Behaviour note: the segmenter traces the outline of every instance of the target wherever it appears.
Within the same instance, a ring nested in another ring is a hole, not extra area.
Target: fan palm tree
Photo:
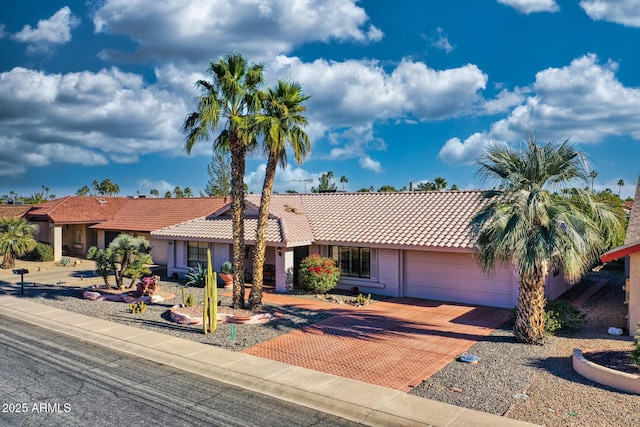
[[[520,288],[514,333],[517,340],[532,344],[542,344],[545,336],[544,283],[549,271],[562,268],[566,281],[576,282],[607,247],[609,232],[602,231],[621,226],[614,214],[604,204],[595,202],[591,191],[574,188],[574,184],[586,183],[590,177],[584,156],[578,152],[566,141],[561,143],[553,142],[540,146],[531,136],[519,150],[505,145],[492,145],[478,162],[478,174],[484,178],[496,181],[498,188],[482,193],[486,202],[470,223],[476,239],[477,256],[485,271],[491,271],[496,262],[512,262],[518,270]]]
[[[345,176],[341,176],[340,181],[342,184],[343,190],[343,192],[345,188],[345,184],[348,183],[348,178]]]
[[[223,152],[229,151],[231,155],[231,200],[233,239],[233,263],[234,269],[233,308],[244,308],[245,303],[244,298],[244,193],[245,158],[247,150],[252,148],[256,142],[256,135],[248,125],[249,120],[261,107],[262,94],[260,87],[264,80],[262,65],[248,63],[241,54],[232,53],[211,63],[208,70],[212,77],[212,81],[198,80],[195,85],[203,92],[197,99],[197,110],[189,115],[185,120],[183,130],[187,134],[185,148],[189,154],[196,142],[208,139],[210,133],[222,129],[215,139],[214,148]]]
[[[621,188],[625,185],[625,183],[623,179],[621,179],[617,182],[618,188],[619,186],[619,191],[618,196],[620,197],[621,192]]]
[[[23,218],[2,218],[0,221],[0,254],[4,257],[0,268],[13,268],[15,265],[15,258],[26,255],[36,247],[37,243],[34,237],[38,234],[39,225],[29,223]]]
[[[442,177],[439,176],[435,178],[434,181],[435,190],[441,190],[446,189],[447,185],[446,179]]]
[[[294,82],[287,82],[280,80],[275,88],[268,89],[263,105],[263,112],[255,117],[256,127],[264,138],[264,149],[268,157],[259,210],[253,264],[253,281],[249,301],[252,310],[259,311],[261,307],[263,282],[263,269],[265,260],[266,240],[266,235],[271,194],[277,166],[285,167],[287,163],[286,148],[290,147],[293,151],[296,162],[300,163],[310,151],[310,143],[307,135],[302,128],[307,124],[307,119],[303,115],[307,108],[302,104],[310,97],[303,93],[301,86]]]
[[[595,179],[598,175],[598,172],[594,170],[592,170],[589,172],[589,176],[591,179],[591,190],[593,193],[594,189],[594,183]]]

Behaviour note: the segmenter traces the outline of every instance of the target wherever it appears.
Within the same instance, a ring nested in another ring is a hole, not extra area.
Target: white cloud
[[[170,183],[164,180],[155,181],[148,179],[143,179],[139,181],[138,180],[137,184],[142,190],[143,195],[149,194],[152,189],[156,189],[159,193],[159,197],[161,197],[168,191],[173,191],[176,185]]]
[[[368,170],[379,173],[382,172],[381,163],[378,161],[374,160],[368,156],[364,156],[359,159],[359,163],[362,168]]]
[[[73,15],[69,7],[65,6],[59,10],[48,19],[38,21],[36,28],[26,25],[17,33],[12,37],[17,41],[28,44],[27,52],[31,54],[46,53],[55,45],[65,44],[71,40],[71,30],[80,24],[80,19]]]
[[[556,12],[560,10],[555,0],[497,0],[499,3],[513,7],[521,13],[527,14],[537,12]]]
[[[309,110],[311,118],[324,124],[326,128],[362,125],[373,121],[400,118],[414,118],[422,121],[446,119],[470,113],[481,100],[478,92],[485,88],[488,77],[474,65],[470,64],[457,68],[445,70],[435,70],[422,63],[404,59],[388,74],[377,61],[352,60],[333,62],[321,59],[306,64],[297,58],[278,56],[268,69],[268,73],[294,79],[303,85],[305,92],[311,95]]]
[[[449,139],[441,149],[438,155],[439,159],[448,164],[472,164],[483,153],[487,146],[494,142],[490,136],[485,133],[475,133],[463,141],[456,137]]]
[[[514,142],[521,140],[533,131],[539,140],[563,140],[568,138],[577,143],[599,143],[611,136],[626,136],[635,140],[640,140],[640,123],[636,118],[640,116],[640,88],[626,87],[615,77],[619,65],[611,60],[601,65],[595,55],[590,54],[575,59],[567,66],[560,68],[549,68],[539,72],[527,98],[510,112],[507,117],[492,124],[488,132],[473,134],[463,142],[457,137],[449,139],[441,149],[439,155],[440,159],[448,163],[469,163],[493,140]]]
[[[155,0],[108,0],[94,13],[93,20],[96,32],[106,32],[125,35],[139,44],[138,51],[132,54],[111,51],[103,52],[103,58],[120,59],[133,56],[139,59],[160,58],[181,62],[202,63],[232,50],[240,51],[253,60],[259,60],[292,51],[295,47],[310,41],[343,41],[374,42],[382,39],[383,33],[371,24],[363,8],[357,6],[356,0],[275,0],[267,2],[263,0],[168,0],[160,2]]]
[[[312,173],[302,168],[293,166],[289,164],[284,168],[278,167],[274,181],[274,190],[280,193],[284,193],[288,190],[293,190],[299,193],[310,192],[312,186],[318,186],[318,179],[321,174],[317,173]],[[266,167],[266,163],[262,163],[257,166],[255,170],[246,174],[244,180],[250,191],[257,194],[261,194]]]
[[[145,84],[140,76],[122,72],[115,68],[94,73],[88,72],[61,74],[51,74],[20,68],[15,68],[0,74],[0,127],[4,130],[0,141],[2,145],[13,144],[20,155],[14,160],[19,165],[40,166],[52,163],[74,163],[86,165],[104,165],[111,161],[128,163],[136,160],[139,155],[154,152],[168,152],[175,153],[183,151],[183,137],[180,132],[181,120],[186,116],[186,105],[173,94]]]
[[[602,20],[621,24],[625,26],[634,27],[640,27],[640,3],[636,0],[583,0],[579,4],[592,20]]]
[[[447,53],[451,53],[454,49],[450,43],[447,36],[441,28],[437,29],[438,34],[438,38],[431,41],[431,45],[436,48],[444,51]]]
[[[485,113],[490,115],[507,112],[512,108],[522,103],[525,99],[524,92],[527,91],[517,87],[512,91],[510,91],[505,89],[500,92],[494,99],[488,100],[481,106]]]
[[[640,88],[624,87],[616,78],[618,64],[611,61],[601,65],[595,55],[591,54],[573,60],[570,65],[560,68],[551,68],[538,72],[532,89],[535,94],[527,98],[524,104],[515,108],[508,117],[494,124],[490,134],[500,139],[509,140],[520,139],[531,131],[535,131],[538,136],[544,139],[562,139],[569,138],[576,142],[597,143],[610,136],[626,135],[640,141],[640,122],[633,118],[640,116]]]

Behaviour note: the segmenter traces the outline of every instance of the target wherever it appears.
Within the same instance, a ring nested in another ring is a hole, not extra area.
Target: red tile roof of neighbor
[[[190,220],[194,218],[206,216],[218,210],[231,201],[229,198],[219,197],[208,197],[206,198],[147,198],[127,199],[113,217],[108,220],[95,225],[90,228],[105,230],[141,231],[151,231]]]
[[[76,223],[95,223],[108,220],[114,217],[119,210],[128,199],[123,197],[81,196],[69,196],[53,200],[38,205],[31,211],[27,215],[29,219],[47,219],[57,224]]]
[[[29,210],[33,208],[34,205],[0,205],[0,218],[20,218],[24,216]]]
[[[369,193],[327,193],[292,195],[274,195],[271,200],[269,225],[267,233],[269,242],[292,246],[313,242],[361,244],[383,246],[441,247],[467,249],[473,248],[473,241],[468,225],[472,217],[483,204],[480,191],[442,191],[438,192]],[[151,233],[155,236],[227,240],[231,238],[230,218],[220,215],[202,218],[165,228]],[[249,217],[245,223],[245,237],[249,242],[255,238],[255,220]],[[255,210],[260,196],[247,196],[247,208]]]
[[[625,240],[624,245],[613,249],[607,252],[600,257],[603,262],[611,261],[628,255],[640,251],[640,203],[635,203],[632,208]],[[639,176],[636,188],[635,199],[633,201],[640,200],[640,178]]]

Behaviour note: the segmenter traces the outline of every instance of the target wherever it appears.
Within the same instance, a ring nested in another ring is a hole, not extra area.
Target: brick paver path
[[[330,318],[280,336],[245,350],[247,354],[403,391],[407,391],[429,377],[507,320],[509,316],[509,310],[406,298],[396,298],[362,307],[352,307],[274,294],[264,294],[263,302],[314,310],[329,310],[335,314]]]

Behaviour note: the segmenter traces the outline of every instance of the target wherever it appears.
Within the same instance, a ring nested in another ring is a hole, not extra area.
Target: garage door
[[[413,251],[404,251],[403,260],[403,283],[404,296],[427,299],[509,308],[515,305],[514,293],[512,288],[514,281],[510,268],[506,266],[496,266],[496,270],[488,275],[483,272],[472,254]]]

